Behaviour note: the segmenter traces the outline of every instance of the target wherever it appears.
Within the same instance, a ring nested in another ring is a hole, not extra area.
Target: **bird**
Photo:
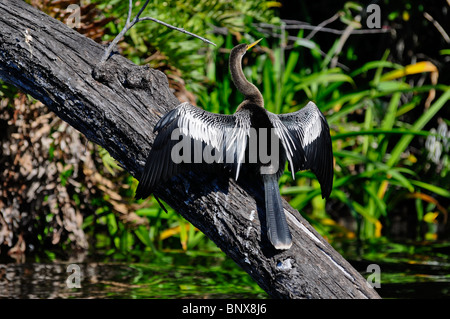
[[[244,99],[237,108],[234,114],[215,114],[202,109],[187,102],[182,103],[164,115],[156,124],[153,131],[157,134],[137,186],[135,198],[140,199],[148,197],[159,183],[164,182],[181,173],[191,170],[221,172],[210,168],[219,165],[237,181],[241,173],[241,169],[245,170],[255,179],[255,183],[263,183],[264,189],[265,213],[267,237],[274,248],[278,250],[288,250],[292,244],[292,238],[284,211],[278,183],[280,176],[285,172],[286,160],[293,179],[295,172],[302,170],[311,170],[319,181],[323,198],[329,198],[333,183],[333,157],[330,130],[326,119],[315,103],[310,101],[298,111],[282,114],[274,114],[265,109],[263,96],[257,87],[246,79],[242,67],[242,60],[247,51],[259,43],[261,39],[250,44],[240,43],[231,50],[229,60],[229,69],[234,86],[243,94]],[[255,156],[255,144],[261,149],[265,148],[270,160],[263,160],[262,156]],[[202,152],[211,155],[209,160],[193,158]]]

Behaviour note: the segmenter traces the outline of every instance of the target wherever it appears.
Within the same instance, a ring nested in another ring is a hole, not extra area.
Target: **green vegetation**
[[[295,181],[287,172],[281,179],[280,192],[324,236],[345,255],[352,259],[364,258],[388,262],[392,253],[413,254],[418,251],[427,253],[424,242],[444,243],[449,239],[448,214],[450,207],[449,111],[450,90],[448,71],[449,51],[441,35],[424,12],[437,13],[423,3],[417,6],[405,1],[381,1],[383,25],[398,29],[394,33],[363,34],[367,30],[361,17],[362,3],[332,4],[336,14],[328,27],[336,31],[351,28],[364,32],[346,39],[343,34],[328,33],[314,30],[286,28],[287,23],[280,18],[306,21],[316,26],[327,18],[318,8],[321,3],[304,4],[301,11],[288,12],[288,4],[269,1],[152,1],[142,16],[150,16],[210,39],[217,47],[208,46],[199,40],[149,21],[137,23],[119,44],[120,53],[138,64],[148,64],[165,72],[176,95],[212,112],[231,114],[243,98],[235,89],[228,72],[229,50],[237,44],[263,38],[260,46],[247,54],[243,61],[245,75],[262,91],[267,109],[275,113],[296,111],[312,99],[326,116],[331,128],[335,161],[335,177],[331,199],[322,200],[318,182],[310,171],[297,173]],[[137,202],[133,199],[137,181],[118,167],[106,151],[94,146],[89,152],[99,160],[100,184],[107,185],[89,197],[90,212],[84,213],[82,227],[88,238],[91,253],[112,261],[123,260],[146,261],[152,259],[162,260],[173,254],[203,256],[216,256],[221,254],[217,247],[201,233],[166,205],[166,214],[153,197]],[[128,1],[94,0],[106,25],[101,27],[104,42],[112,40],[125,24]],[[50,259],[57,257],[49,249],[48,238],[53,231],[51,225],[37,227],[39,243]],[[72,180],[74,173],[72,166],[63,166],[59,179],[63,187]],[[0,97],[13,99],[17,91],[2,83]],[[78,207],[87,205],[81,194],[74,191],[70,194],[72,203]],[[59,149],[52,144],[48,158],[52,160]],[[424,40],[422,45],[408,40],[414,36]],[[448,16],[442,13],[434,18],[443,23]],[[49,223],[56,217],[49,211],[46,219]],[[365,244],[352,249],[360,239]],[[448,262],[448,258],[439,255],[440,261]],[[384,255],[374,253],[384,248]],[[87,190],[88,185],[81,185],[79,189]],[[62,244],[72,241],[69,235]],[[202,287],[185,287],[194,290]]]
[[[420,178],[415,170],[417,160],[414,155],[403,158],[414,136],[428,136],[434,134],[422,129],[446,104],[450,97],[449,87],[442,85],[421,87],[408,84],[406,75],[437,70],[429,64],[417,64],[413,66],[403,66],[385,61],[370,61],[353,71],[347,72],[338,67],[330,68],[325,59],[308,48],[295,45],[286,57],[285,69],[279,43],[275,43],[269,54],[255,53],[255,61],[249,64],[245,71],[249,78],[260,87],[264,97],[266,108],[272,112],[283,113],[297,110],[311,100],[315,102],[327,116],[332,132],[334,154],[336,162],[334,186],[331,199],[341,202],[356,219],[360,214],[361,227],[358,231],[358,237],[362,239],[381,237],[381,218],[389,218],[388,214],[404,199],[415,198],[421,201],[427,201],[428,197],[422,195],[424,190],[448,199],[450,195],[447,187],[440,187],[448,175],[448,167],[441,173],[442,179],[427,181]],[[307,216],[316,222],[323,234],[328,234],[329,228],[320,226],[321,219],[331,222],[321,198],[318,184],[309,181],[315,177],[309,172],[298,173],[296,181],[292,181],[288,172],[282,180],[282,194],[290,197],[290,204],[302,212],[308,206],[313,208]],[[241,97],[233,91],[228,74],[223,77],[211,79],[217,84],[215,90],[199,97],[199,104],[212,111],[232,112],[234,107],[238,105]],[[421,108],[431,88],[443,94],[415,121],[410,124],[404,115],[416,108]],[[301,59],[306,55],[312,55],[314,63],[304,68]],[[401,94],[414,94],[413,98],[405,104],[400,103]],[[352,115],[360,113],[362,121],[352,119]],[[387,72],[393,69],[398,73]],[[435,210],[436,206],[427,209]]]
[[[281,191],[289,200],[290,204],[304,214],[323,235],[329,238],[347,238],[370,239],[390,236],[392,219],[406,207],[415,218],[416,231],[413,240],[438,239],[437,228],[432,226],[446,219],[450,194],[448,157],[443,156],[440,164],[436,165],[430,162],[425,144],[427,138],[439,138],[448,147],[448,136],[441,136],[433,129],[450,97],[450,87],[437,82],[438,68],[429,61],[406,64],[392,62],[392,54],[387,48],[377,61],[357,58],[358,43],[345,47],[346,52],[341,52],[342,60],[352,62],[353,68],[334,62],[342,37],[336,35],[327,52],[318,42],[305,36],[305,31],[301,29],[286,49],[287,34],[281,28],[282,24],[273,11],[256,1],[245,4],[248,8],[221,3],[206,8],[207,4],[184,6],[186,20],[173,19],[173,11],[177,6],[162,8],[156,1],[145,14],[205,36],[204,30],[210,30],[212,26],[229,28],[226,34],[206,34],[218,47],[206,47],[201,41],[190,39],[185,35],[148,22],[139,24],[122,44],[124,54],[141,64],[155,50],[168,58],[163,61],[179,71],[189,91],[196,93],[197,104],[208,111],[228,114],[233,112],[243,98],[234,88],[228,73],[227,62],[229,50],[239,42],[249,42],[262,37],[261,48],[246,55],[244,73],[262,91],[267,109],[276,113],[295,111],[312,99],[326,115],[331,127],[335,160],[335,180],[331,199],[326,203],[320,196],[320,190],[313,174],[309,172],[297,173],[295,181],[287,173],[281,180]],[[151,227],[140,226],[130,233],[126,227],[118,226],[113,213],[101,221],[108,225],[109,232],[105,238],[106,242],[115,244],[111,251],[127,251],[139,244],[154,252],[162,249],[215,250],[214,246],[207,242],[203,236],[173,211],[166,215],[156,202],[150,198],[135,214],[147,218]],[[359,7],[351,5],[343,7],[343,20],[348,26],[356,24],[355,12],[349,9]],[[114,5],[110,7],[117,16],[124,16],[127,6],[122,2],[122,7]],[[268,38],[266,30],[257,27],[263,22],[270,25],[270,32],[278,35]],[[340,224],[340,215],[351,221],[345,225]],[[253,10],[260,10],[265,13],[257,16]],[[421,84],[417,80],[417,75],[421,75]],[[187,59],[192,62],[178,63]],[[134,180],[131,190],[137,185]],[[447,124],[449,120],[439,119]],[[113,35],[121,28],[113,30]],[[86,227],[93,225],[85,222]]]

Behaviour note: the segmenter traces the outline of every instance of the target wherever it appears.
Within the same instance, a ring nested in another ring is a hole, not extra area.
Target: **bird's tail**
[[[279,250],[285,250],[290,248],[292,244],[292,239],[286,219],[282,204],[277,178],[275,174],[262,174],[264,182],[266,215],[267,234],[270,241],[275,248]]]

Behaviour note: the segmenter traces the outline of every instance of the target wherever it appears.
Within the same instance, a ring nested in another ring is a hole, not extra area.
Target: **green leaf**
[[[411,86],[406,83],[397,81],[387,81],[383,82],[380,82],[377,86],[376,88],[380,91],[383,92],[395,92],[397,91],[411,88]]]
[[[149,235],[149,231],[146,227],[141,225],[135,231],[135,233],[139,240],[143,243],[148,247],[152,247],[153,246]]]
[[[420,181],[414,180],[410,180],[411,184],[415,185],[421,188],[425,189],[443,197],[450,198],[450,191],[434,185]]]
[[[392,179],[393,178],[399,182],[403,187],[407,188],[409,192],[413,192],[414,190],[414,188],[410,181],[410,180],[405,177],[395,169],[389,169],[385,171],[387,172],[385,173],[392,175]]]
[[[353,80],[350,76],[340,73],[335,73],[325,72],[327,73],[316,74],[306,77],[302,79],[300,84],[296,85],[293,89],[297,91],[299,90],[303,90],[307,87],[314,85],[315,85],[334,82],[346,82],[350,83],[354,85],[354,81]]]
[[[436,114],[446,103],[450,98],[450,89],[448,89],[438,100],[433,103],[430,107],[414,124],[411,129],[411,132],[416,132],[422,130],[423,128]],[[408,146],[413,138],[413,135],[404,135],[397,144],[391,153],[390,157],[387,163],[388,166],[394,166],[399,160],[401,155]]]
[[[405,135],[422,136],[426,137],[431,135],[437,135],[437,134],[427,131],[411,131],[403,129],[391,129],[387,130],[379,129],[373,129],[371,130],[365,130],[339,133],[331,136],[332,140],[339,140],[346,139],[350,137],[368,135],[388,135],[392,134]]]

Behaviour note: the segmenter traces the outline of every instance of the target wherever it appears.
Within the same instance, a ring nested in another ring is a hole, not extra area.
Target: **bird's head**
[[[245,53],[253,47],[257,45],[262,39],[260,39],[250,44],[245,44],[245,43],[237,45],[237,46],[232,49],[232,55],[233,53],[241,57],[246,54]]]

